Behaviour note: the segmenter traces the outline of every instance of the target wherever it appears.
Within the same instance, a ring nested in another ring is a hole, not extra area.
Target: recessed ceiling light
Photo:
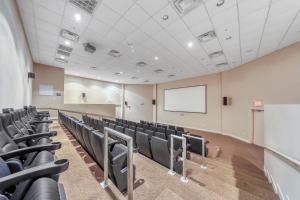
[[[222,6],[225,2],[225,0],[219,0],[216,5],[218,6],[216,7],[218,7]]]
[[[65,59],[65,56],[60,56],[61,59]]]
[[[216,38],[216,34],[215,31],[211,30],[213,31],[210,31],[200,35],[197,37],[200,42],[207,42]]]
[[[154,57],[155,60],[159,60],[159,57],[157,56]]]
[[[144,67],[148,64],[143,61],[139,61],[141,62],[137,62],[136,65],[136,66],[140,67]]]
[[[173,74],[168,75],[169,78],[175,77],[175,75]]]
[[[233,38],[230,36],[225,37],[226,40],[229,40]]]
[[[217,67],[224,67],[228,66],[228,63],[226,62],[222,63],[220,63],[215,66]]]
[[[214,52],[210,54],[209,55],[210,58],[215,58],[223,55],[224,54],[223,51],[216,51],[218,52]]]
[[[119,81],[120,80],[116,80],[114,81],[118,83]]]
[[[138,79],[139,78],[134,76],[132,77],[130,78],[134,80]]]
[[[167,19],[168,21],[169,17],[166,13],[165,15],[163,15],[162,19],[166,21]]]
[[[79,13],[75,13],[77,14],[74,14],[74,18],[76,22],[80,22],[82,17],[81,16]]]
[[[187,46],[190,48],[192,48],[194,44],[192,43],[194,42],[188,42]]]
[[[66,46],[70,46],[71,44],[71,42],[67,40],[65,40],[64,43]]]

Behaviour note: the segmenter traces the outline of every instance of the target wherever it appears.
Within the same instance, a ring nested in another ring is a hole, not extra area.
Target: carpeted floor
[[[152,160],[147,158],[140,154],[134,153],[134,163],[136,167],[136,179],[134,185],[134,199],[139,200],[168,200],[231,199],[241,200],[254,199],[260,200],[264,199],[278,199],[273,191],[271,185],[267,181],[259,166],[260,161],[254,162],[256,157],[252,155],[251,159],[245,159],[240,156],[251,154],[256,151],[246,150],[246,153],[241,153],[235,154],[233,148],[229,148],[230,137],[223,146],[222,139],[210,143],[212,150],[208,159],[206,159],[208,169],[204,170],[200,168],[201,160],[198,155],[191,154],[187,164],[189,182],[187,184],[180,181],[180,175],[173,176],[167,175],[168,169]],[[106,190],[101,188],[99,183],[102,179],[103,175],[102,171],[80,145],[76,142],[71,134],[66,129],[55,122],[53,128],[58,131],[58,136],[54,139],[63,143],[63,147],[55,154],[60,158],[67,158],[70,162],[70,166],[68,170],[60,176],[60,180],[64,185],[68,199],[75,200],[112,200],[116,200],[127,199],[126,195],[121,194],[112,183]],[[216,146],[217,146],[225,147],[226,152],[219,153]],[[237,164],[241,159],[243,164]],[[234,140],[232,144],[237,143]],[[224,154],[228,152],[229,156]],[[213,141],[213,138],[208,139]]]

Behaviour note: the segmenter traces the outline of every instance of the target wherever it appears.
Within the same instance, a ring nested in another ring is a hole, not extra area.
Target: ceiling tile
[[[133,24],[137,26],[139,26],[146,22],[150,17],[148,14],[146,14],[144,10],[137,5],[134,5],[128,10],[124,17],[125,18]]]
[[[126,35],[127,35],[133,32],[136,28],[136,27],[127,20],[123,18],[115,25],[115,29],[116,29],[121,32],[125,34]]]
[[[46,8],[40,5],[36,4],[34,6],[35,16],[40,19],[52,24],[56,26],[60,26],[62,17],[63,16],[58,14],[54,12],[53,12]]]
[[[148,14],[152,16],[160,10],[168,5],[168,1],[166,0],[150,0],[152,1],[146,0],[138,0],[137,2]]]
[[[151,36],[158,32],[162,30],[161,26],[157,25],[159,24],[151,18],[146,22],[145,23],[145,24],[140,27],[141,30],[150,36]]]
[[[132,0],[103,0],[103,4],[104,4],[109,7],[113,10],[117,12],[122,15],[134,4],[134,1]]]
[[[121,17],[121,15],[114,11],[110,8],[106,6],[103,4],[99,5],[98,6],[94,12],[94,18],[107,24],[111,26],[113,26]]]

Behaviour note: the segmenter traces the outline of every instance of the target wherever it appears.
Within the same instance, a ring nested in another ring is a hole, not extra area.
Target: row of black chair
[[[101,127],[106,126],[124,133],[126,128],[133,130],[137,133],[137,132],[141,132],[149,134],[150,139],[153,135],[154,136],[170,141],[170,135],[175,135],[182,136],[182,134],[186,134],[189,132],[184,132],[184,128],[180,127],[176,127],[171,125],[166,125],[156,124],[144,121],[141,121],[141,123],[137,123],[133,122],[126,120],[122,120],[118,119],[115,121],[111,120],[103,119],[103,122],[101,122]],[[188,151],[202,155],[202,141],[194,138],[189,138],[187,139],[188,145],[187,143]],[[208,154],[208,150],[207,145],[210,141],[206,141],[204,145],[204,155],[207,156]],[[174,144],[175,149],[177,149],[181,146],[181,142],[175,139]],[[136,139],[136,134],[133,136],[135,144],[137,144]],[[201,136],[190,134],[193,136],[201,138]],[[136,125],[137,126],[132,125],[135,123]],[[142,143],[145,144],[145,142]],[[125,122],[127,123],[122,123]],[[126,131],[129,132],[131,131]],[[143,147],[138,147],[141,148]]]
[[[103,170],[104,166],[104,143],[103,124],[101,120],[97,120],[90,118],[86,116],[83,116],[84,123],[73,117],[71,117],[63,113],[59,113],[59,118],[61,122],[71,133],[81,145],[98,164]],[[108,164],[109,168],[109,177],[112,181],[118,188],[122,192],[127,191],[127,147],[119,141],[109,138],[109,148],[108,146],[109,154]],[[135,173],[135,167],[134,169],[134,175]]]
[[[8,108],[3,110],[3,113],[0,114],[0,200],[41,200],[39,199],[47,200],[53,199],[56,200],[62,200],[66,199],[62,184],[58,184],[58,174],[66,170],[68,167],[69,162],[65,159],[57,160],[55,156],[55,150],[61,148],[61,143],[57,143],[52,142],[51,137],[55,136],[57,132],[49,131],[49,124],[52,123],[49,119],[49,113],[45,112],[37,112],[36,108],[32,106],[26,107],[16,110]]]
[[[83,116],[83,119],[86,124],[97,124],[97,128],[103,130],[104,127],[108,127],[117,131],[125,134],[133,138],[134,147],[136,147],[138,152],[154,160],[167,167],[169,167],[170,161],[170,136],[175,135],[182,136],[184,132],[170,129],[166,129],[166,130],[161,127],[152,127],[150,126],[145,129],[134,125],[129,121],[127,121],[127,124],[123,123],[119,119],[117,123],[117,121],[107,120],[101,121],[87,116]],[[192,138],[187,138],[187,149],[192,152],[202,155],[202,141]],[[178,162],[178,157],[182,149],[182,141],[175,138],[174,143],[174,149],[175,155],[174,166],[177,166],[180,172],[180,162]],[[205,143],[205,156],[207,156],[208,150]],[[138,125],[138,123],[135,124]]]

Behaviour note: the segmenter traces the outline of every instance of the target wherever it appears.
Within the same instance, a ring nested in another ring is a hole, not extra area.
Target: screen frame
[[[197,84],[199,85],[186,86],[182,87],[170,88],[165,88],[163,93],[163,111],[168,112],[172,112],[187,113],[196,113],[207,114],[207,84]],[[185,88],[198,87],[200,86],[204,86],[205,90],[205,112],[198,112],[184,111],[180,111],[166,110],[165,107],[165,91],[167,90],[180,89]]]

